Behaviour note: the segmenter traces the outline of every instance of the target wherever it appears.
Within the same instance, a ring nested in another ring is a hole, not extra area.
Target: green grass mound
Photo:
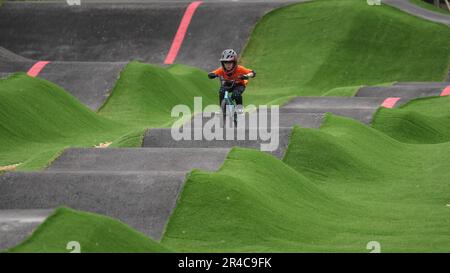
[[[325,233],[339,225],[334,219],[336,214],[349,205],[339,200],[331,197],[321,191],[309,180],[273,156],[255,150],[240,148],[234,148],[230,153],[221,169],[214,173],[199,171],[193,171],[188,178],[180,200],[170,220],[163,240],[163,244],[175,249],[183,251],[204,251],[208,252],[237,251],[293,251],[301,249],[303,245],[313,245],[324,240],[319,235],[310,233],[310,228]]]
[[[67,208],[59,208],[42,224],[36,229],[32,236],[27,239],[19,245],[9,250],[9,252],[27,252],[40,253],[44,252],[57,253],[68,253],[71,251],[66,249],[67,244],[72,241],[76,241],[80,244],[82,253],[97,252],[120,252],[118,253],[139,252],[151,253],[156,252],[169,252],[169,250],[145,235],[134,230],[123,223],[114,219],[108,217],[90,213],[77,211]]]
[[[450,116],[450,96],[438,96],[434,97],[429,97],[417,98],[412,100],[396,109],[403,109],[421,113],[426,114],[424,115],[435,117]]]
[[[348,86],[344,87],[339,87],[333,88],[329,90],[323,94],[321,95],[324,96],[343,97],[350,96],[355,96],[358,91],[362,86]]]
[[[68,146],[92,146],[101,142],[110,141],[123,134],[128,130],[127,126],[101,117],[90,110],[58,86],[42,79],[29,77],[23,73],[18,73],[0,81],[0,165],[6,165],[18,163],[26,163],[30,166],[41,167],[59,151]]]
[[[53,159],[66,147],[90,147],[106,142],[113,142],[110,147],[137,147],[141,145],[145,129],[151,127],[169,127],[178,117],[171,117],[172,107],[178,104],[186,104],[193,110],[194,96],[203,97],[203,107],[209,104],[217,103],[218,82],[207,79],[205,72],[195,68],[179,65],[163,68],[131,61],[124,69],[110,97],[98,114],[93,112],[64,90],[56,85],[43,79],[29,77],[22,72],[0,80],[0,166],[22,163],[18,169],[27,170],[40,169]]]
[[[171,118],[171,111],[173,106],[180,104],[188,105],[193,110],[194,97],[198,96],[203,98],[203,107],[209,104],[217,104],[218,81],[212,81],[207,79],[205,71],[195,68],[182,65],[175,65],[171,66],[166,69],[151,65],[131,61],[121,73],[121,75],[105,105],[99,111],[100,115],[127,124],[131,124],[142,127],[164,127],[171,126],[172,122],[179,117]]]
[[[328,114],[324,124],[319,130],[295,127],[283,162],[261,152],[244,149],[233,149],[223,166],[217,173],[194,171],[188,179],[176,209],[171,218],[162,242],[167,246],[178,251],[253,251],[260,252],[283,251],[368,252],[365,245],[372,240],[380,242],[383,252],[448,251],[450,232],[447,227],[448,223],[447,193],[450,189],[446,179],[449,174],[445,164],[450,158],[450,144],[418,145],[402,143],[376,130],[354,120]]]
[[[109,148],[115,148],[136,147],[141,147],[146,130],[138,129],[133,131],[132,131],[120,137],[114,141],[109,145]]]
[[[450,105],[450,97],[446,96],[444,97],[437,97],[421,98],[413,100],[397,108],[390,109],[384,108],[380,108],[375,115],[371,126],[400,141],[408,143],[441,143],[450,141],[450,111],[448,106]]]
[[[359,85],[355,86],[351,86],[339,87],[333,88],[327,91],[320,96],[323,96],[347,96],[351,96],[349,97],[355,96],[359,89],[363,87],[363,85]],[[384,83],[378,84],[375,86],[393,86],[391,85],[395,82],[388,82],[390,83]]]
[[[272,11],[261,19],[254,30],[242,58],[243,64],[254,69],[258,74],[251,84],[246,94],[248,102],[257,104],[279,98],[297,95],[319,96],[333,88],[345,86],[374,85],[382,82],[405,81],[440,81],[446,78],[448,65],[450,58],[450,30],[447,26],[429,22],[410,15],[386,5],[378,6],[368,6],[366,1],[356,0],[318,1],[296,4]]]
[[[366,208],[368,216],[359,215],[361,222],[353,226],[357,234],[368,232],[375,240],[380,242],[384,251],[412,252],[417,251],[432,252],[449,251],[444,245],[450,243],[450,233],[444,228],[448,221],[448,198],[444,193],[450,189],[447,178],[450,172],[444,165],[450,157],[450,143],[427,145],[416,145],[399,142],[380,132],[354,120],[330,115],[317,133],[317,130],[297,128],[294,132],[284,162],[311,179],[320,182],[316,184],[319,188],[333,196]],[[379,216],[368,217],[372,213]],[[325,146],[323,138],[328,140]],[[348,234],[349,238],[356,235]]]

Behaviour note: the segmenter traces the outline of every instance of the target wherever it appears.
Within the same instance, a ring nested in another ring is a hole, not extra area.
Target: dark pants
[[[243,103],[242,95],[245,90],[245,86],[241,85],[237,85],[239,86],[235,86],[232,90],[232,94],[231,98],[235,100],[237,105],[242,105]],[[219,105],[221,105],[223,98],[224,100],[224,95],[225,91],[222,87],[219,92]],[[231,90],[230,91],[231,93]]]

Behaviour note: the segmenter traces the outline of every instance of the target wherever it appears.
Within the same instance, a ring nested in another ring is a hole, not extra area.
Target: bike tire
[[[228,109],[226,108],[230,105],[226,99],[224,99],[221,103],[221,108],[223,116],[223,123],[225,126],[226,120]],[[237,126],[237,114],[234,108],[233,115],[233,123],[236,128]],[[231,120],[231,114],[230,116],[230,122]],[[234,107],[235,109],[235,106]]]
[[[223,116],[223,124],[224,126],[226,121],[226,117],[227,105],[228,105],[226,99],[223,99],[221,103],[221,108]]]

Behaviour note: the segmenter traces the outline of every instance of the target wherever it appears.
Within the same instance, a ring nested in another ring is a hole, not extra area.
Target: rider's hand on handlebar
[[[245,80],[249,79],[248,75],[242,75],[238,77],[240,78],[238,79]]]
[[[208,74],[208,78],[213,79],[217,77],[217,75],[215,73],[211,72],[209,73]]]

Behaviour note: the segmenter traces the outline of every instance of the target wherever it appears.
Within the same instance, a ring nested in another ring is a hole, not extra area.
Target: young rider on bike
[[[236,102],[238,111],[242,112],[243,107],[242,106],[243,102],[242,98],[242,94],[245,90],[249,78],[255,77],[256,73],[252,70],[245,67],[237,64],[238,60],[237,53],[232,49],[227,49],[223,51],[223,52],[219,61],[221,62],[221,67],[209,73],[208,76],[211,80],[219,76],[223,78],[224,81],[234,81],[235,83],[232,92],[232,97]],[[219,105],[221,105],[224,95],[225,91],[222,85],[219,91]]]

